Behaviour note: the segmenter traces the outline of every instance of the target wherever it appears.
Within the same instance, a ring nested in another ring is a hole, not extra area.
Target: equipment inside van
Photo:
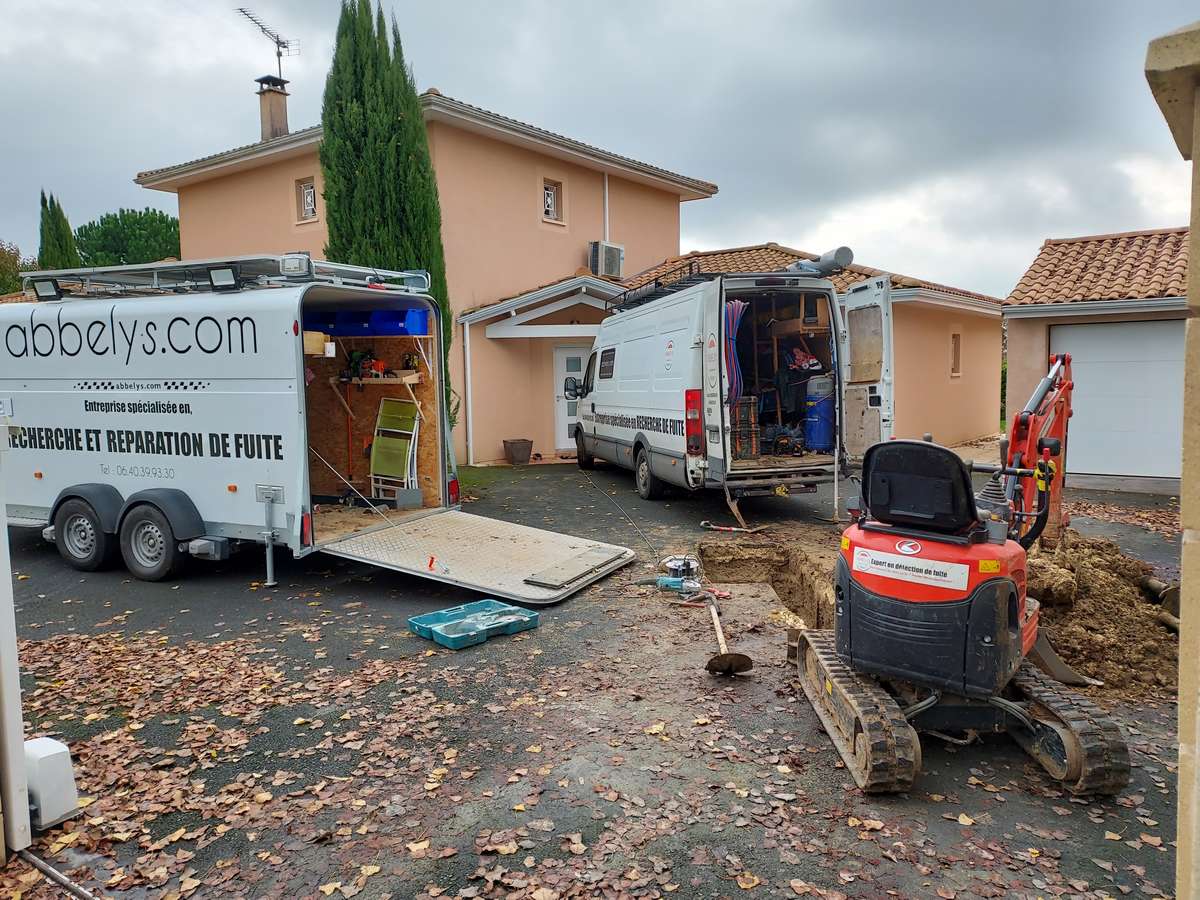
[[[737,504],[741,497],[815,491],[820,483],[837,483],[837,473],[844,465],[841,389],[843,330],[835,290],[826,277],[849,264],[853,255],[845,247],[812,262],[800,261],[784,272],[725,274],[704,272],[693,262],[614,299],[614,314],[602,322],[583,379],[568,377],[563,387],[568,398],[582,401],[575,435],[579,465],[588,469],[596,457],[634,470],[638,492],[647,499],[658,496],[666,483],[689,489],[723,489],[735,518],[745,527]]]
[[[224,560],[239,543],[265,545],[268,584],[274,584],[273,548],[286,545],[298,557],[319,551],[461,586],[530,605],[556,602],[633,559],[629,549],[462,513],[446,408],[440,312],[425,272],[396,272],[317,261],[301,253],[26,273],[26,284],[38,302],[0,304],[0,404],[9,429],[3,480],[11,523],[39,527],[71,566],[92,571],[120,556],[132,574],[147,581],[173,577],[189,556]]]

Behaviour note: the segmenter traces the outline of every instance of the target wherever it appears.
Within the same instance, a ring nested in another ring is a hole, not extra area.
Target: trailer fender
[[[143,503],[155,506],[167,519],[170,524],[176,540],[183,541],[199,537],[205,533],[205,526],[193,502],[187,494],[180,490],[172,488],[153,488],[136,492],[126,500],[120,512],[120,521],[135,506]]]
[[[59,508],[68,500],[77,498],[85,501],[95,510],[105,533],[113,534],[117,532],[123,509],[123,500],[119,492],[111,485],[99,483],[83,483],[64,488],[57,496],[50,511],[48,522],[53,524]]]

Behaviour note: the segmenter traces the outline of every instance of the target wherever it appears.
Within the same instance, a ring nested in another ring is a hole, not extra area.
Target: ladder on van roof
[[[53,300],[75,297],[200,292],[286,286],[292,284],[318,282],[416,294],[428,293],[431,278],[426,270],[397,271],[316,260],[304,252],[276,255],[248,255],[130,265],[34,271],[22,273],[23,290],[31,290],[37,300]]]

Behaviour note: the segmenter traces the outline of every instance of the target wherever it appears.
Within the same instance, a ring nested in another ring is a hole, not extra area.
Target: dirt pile
[[[702,541],[698,548],[705,576],[712,581],[733,583],[760,582],[771,584],[786,607],[800,617],[810,628],[833,628],[833,572],[838,546],[838,533],[830,528],[813,526],[782,537],[757,536],[735,539],[710,538]]]
[[[1078,671],[1104,681],[1106,688],[1118,692],[1173,689],[1177,681],[1178,636],[1156,621],[1157,606],[1148,601],[1139,586],[1139,580],[1151,570],[1143,563],[1124,555],[1117,546],[1108,540],[1085,537],[1069,529],[1055,551],[1034,551],[1028,561],[1028,594],[1043,601],[1042,626],[1062,656]]]

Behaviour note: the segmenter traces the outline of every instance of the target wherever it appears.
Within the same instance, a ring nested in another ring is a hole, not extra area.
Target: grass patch
[[[464,466],[458,468],[458,475],[462,494],[478,497],[485,496],[490,488],[511,474],[511,468],[502,466]]]

